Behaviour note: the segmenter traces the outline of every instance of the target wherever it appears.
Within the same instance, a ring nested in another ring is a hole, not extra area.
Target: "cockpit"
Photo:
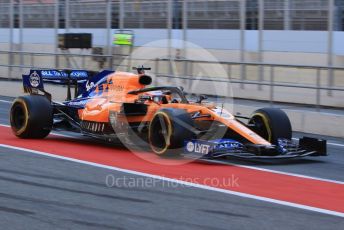
[[[150,88],[146,88],[138,90],[136,90],[128,92],[128,94],[138,95],[137,103],[145,103],[146,101],[150,101],[154,102],[158,104],[181,103],[189,104],[187,103],[189,103],[185,96],[183,91],[181,88],[177,87],[152,87]]]
[[[158,90],[160,91],[153,91],[149,92],[139,95],[139,97],[138,102],[139,102],[143,103],[147,101],[151,101],[158,104],[162,104],[177,103],[181,102],[181,98],[176,94],[169,91],[162,91]]]

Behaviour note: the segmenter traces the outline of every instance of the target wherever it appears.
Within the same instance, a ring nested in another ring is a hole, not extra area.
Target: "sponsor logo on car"
[[[216,145],[216,148],[221,149],[236,149],[242,146],[241,145],[239,142],[223,142],[225,143],[220,143]]]
[[[96,85],[94,84],[96,83],[87,81],[86,84],[86,90],[89,91]]]
[[[195,147],[194,148],[194,143],[190,141],[190,142],[187,143],[186,148],[188,152],[193,152]]]
[[[73,101],[68,103],[67,105],[72,106],[82,106],[82,107],[86,105],[87,101],[88,100],[84,100],[80,101]]]
[[[45,78],[68,78],[68,75],[67,73],[63,71],[51,70],[42,70],[41,72],[41,76]],[[88,76],[88,75],[87,71],[71,71],[69,75],[72,78],[87,78]]]
[[[69,76],[65,73],[61,71],[60,73],[60,71],[50,70],[42,70],[41,73],[42,77],[67,77]]]
[[[213,112],[214,112],[219,116],[223,118],[228,119],[232,118],[231,114],[225,109],[221,107],[217,107],[213,109],[212,108]]]
[[[88,77],[88,73],[85,71],[74,71],[70,73],[70,76],[76,78],[86,78]]]
[[[196,142],[194,142],[191,141],[186,144],[186,148],[187,152],[192,153],[198,153],[203,155],[207,155],[209,153],[210,149],[210,145]]]
[[[36,88],[37,87],[40,85],[40,78],[39,74],[35,71],[31,73],[29,77],[29,81],[31,86]]]
[[[203,156],[211,154],[215,154],[218,152],[222,152],[226,151],[231,152],[241,151],[243,147],[244,146],[240,143],[234,140],[230,139],[216,139],[214,140],[194,140],[186,141],[185,144],[184,150],[186,154],[194,154],[198,155]]]

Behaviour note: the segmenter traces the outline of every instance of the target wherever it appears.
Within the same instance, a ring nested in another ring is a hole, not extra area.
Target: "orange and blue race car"
[[[121,140],[137,144],[144,143],[156,154],[162,156],[181,155],[191,157],[210,159],[226,157],[232,157],[257,160],[284,159],[298,158],[308,156],[326,156],[326,141],[308,137],[301,138],[298,143],[292,141],[292,129],[288,116],[282,110],[275,108],[263,108],[256,111],[249,117],[235,116],[224,108],[208,101],[203,94],[193,101],[188,100],[187,95],[181,87],[171,86],[149,87],[153,79],[144,72],[150,68],[141,67],[134,68],[137,73],[104,70],[100,72],[95,72],[80,70],[30,70],[29,74],[22,76],[24,91],[30,95],[17,97],[13,103],[10,113],[10,120],[13,133],[20,138],[44,138],[53,130],[66,130],[80,133],[84,135],[109,141]],[[44,90],[44,82],[66,85],[67,91],[67,101],[59,102],[52,101],[52,95]],[[71,95],[74,88],[74,96]]]

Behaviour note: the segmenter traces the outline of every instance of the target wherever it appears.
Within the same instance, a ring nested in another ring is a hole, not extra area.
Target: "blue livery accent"
[[[68,80],[69,78],[68,79],[68,74],[62,71],[52,70],[42,70],[40,71],[39,71],[41,76],[45,79],[50,80]]]
[[[67,84],[70,80],[79,82],[80,81],[85,81],[90,78],[89,74],[87,71],[83,70],[71,70],[69,74],[64,70],[33,70],[35,69],[31,70],[29,75],[22,75],[24,87],[29,88],[34,88],[44,90],[43,81],[58,84]]]
[[[94,90],[95,90],[97,85],[101,85],[101,83],[106,82],[106,76],[115,72],[116,71],[108,70],[104,70],[99,73],[86,81],[85,81],[78,83],[78,89],[80,97],[87,97],[91,95]]]
[[[60,71],[61,70],[41,70],[40,72],[43,79],[50,80],[87,80],[90,76],[89,77],[89,72],[84,70],[71,70],[69,74],[64,70]]]
[[[69,84],[76,84],[78,89],[78,99],[88,97],[94,90],[100,81],[104,80],[106,76],[114,72],[115,71],[105,70],[100,72],[93,76],[92,77],[91,73],[85,70],[58,70],[54,69],[50,70],[38,70],[32,69],[28,75],[22,75],[23,81],[23,85],[25,89],[36,89],[44,91],[44,86],[43,82],[49,82],[49,83],[66,85]],[[77,104],[82,102],[75,101],[76,105]]]
[[[69,107],[77,109],[84,109],[87,102],[91,97],[95,96],[94,93],[95,89],[97,85],[101,85],[105,80],[106,83],[107,79],[106,76],[113,73],[115,71],[105,70],[87,80],[82,81],[78,81],[78,97],[70,101],[65,102],[64,104]]]
[[[227,152],[235,152],[240,150],[244,147],[243,146],[242,144],[234,140],[230,139],[226,139],[206,140],[198,140],[194,139],[189,141],[185,141],[184,153],[188,154],[197,155],[205,157],[210,157],[214,155],[212,154]]]
[[[43,80],[42,76],[41,76],[39,71],[35,70],[30,70],[30,71],[29,75],[22,75],[23,83],[24,88],[31,88],[43,90],[44,88],[43,84]]]
[[[65,105],[69,107],[77,109],[81,109],[85,108],[87,101],[88,103],[89,98],[79,98],[75,99],[72,99],[74,100],[64,102]]]
[[[60,83],[64,83],[68,80],[87,80],[90,76],[89,77],[89,72],[85,70],[73,70],[69,71],[63,70],[32,70],[30,71],[34,71],[37,73],[45,80],[54,80],[57,84],[60,80]]]

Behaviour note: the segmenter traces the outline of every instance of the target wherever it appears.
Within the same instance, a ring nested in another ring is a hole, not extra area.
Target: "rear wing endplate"
[[[24,92],[32,94],[37,94],[40,92],[42,92],[51,99],[51,95],[44,90],[44,86],[43,82],[50,82],[48,83],[67,85],[68,89],[67,94],[67,100],[71,100],[71,86],[74,85],[76,90],[75,91],[75,96],[78,95],[77,89],[78,84],[85,82],[92,77],[97,74],[97,72],[82,70],[38,70],[32,69],[28,75],[22,75]]]

